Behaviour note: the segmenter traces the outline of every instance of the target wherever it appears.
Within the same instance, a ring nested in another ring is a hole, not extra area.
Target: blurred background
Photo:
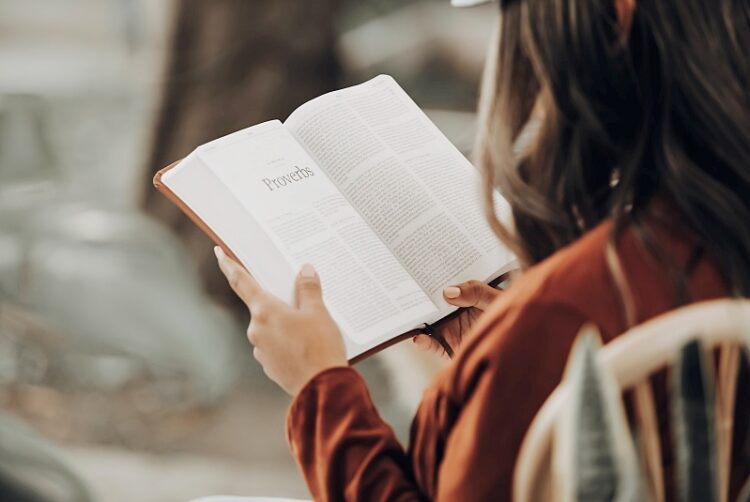
[[[477,92],[486,47],[496,20],[496,6],[452,10],[447,0],[0,0],[0,501],[180,501],[211,494],[309,496],[286,446],[284,421],[290,399],[265,377],[243,338],[248,316],[230,293],[214,262],[211,242],[151,187],[153,172],[209,140],[267,119],[284,118],[298,105],[322,93],[384,73],[392,74],[458,147],[468,154],[473,141]],[[403,344],[359,364],[382,414],[404,441],[421,392],[440,362]]]

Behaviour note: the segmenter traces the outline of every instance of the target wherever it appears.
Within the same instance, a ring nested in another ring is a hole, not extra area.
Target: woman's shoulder
[[[494,326],[510,324],[503,321],[509,317],[516,317],[522,314],[531,314],[535,323],[554,324],[556,315],[571,315],[575,313],[588,320],[603,324],[602,329],[608,331],[622,323],[619,298],[606,260],[605,251],[611,235],[612,225],[611,220],[606,220],[574,242],[558,251],[545,260],[527,270],[487,311],[484,321],[486,325],[482,331],[492,332]],[[514,321],[512,325],[520,324]]]
[[[533,364],[537,376],[541,373],[552,379],[558,379],[573,340],[584,322],[593,322],[599,326],[605,338],[616,334],[623,322],[619,301],[606,263],[605,248],[610,235],[611,222],[605,221],[573,243],[528,270],[491,305],[465,339],[453,362],[446,372],[448,387],[460,395],[472,392],[469,387],[477,381],[477,372],[493,368],[506,377],[515,372],[528,373],[528,365]]]

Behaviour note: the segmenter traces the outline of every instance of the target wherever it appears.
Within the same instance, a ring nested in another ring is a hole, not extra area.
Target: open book
[[[502,246],[486,224],[479,200],[479,174],[390,76],[381,75],[363,84],[325,94],[298,107],[283,124],[278,119],[244,129],[201,146],[182,160],[158,172],[154,179],[155,186],[177,204],[230,255],[246,267],[265,289],[291,303],[296,273],[305,262],[313,264],[321,279],[325,302],[345,338],[348,356],[351,362],[404,337],[406,333],[442,319],[457,309],[443,301],[442,288],[470,279],[492,281],[516,266],[514,257]],[[498,195],[496,207],[507,212],[507,205]]]

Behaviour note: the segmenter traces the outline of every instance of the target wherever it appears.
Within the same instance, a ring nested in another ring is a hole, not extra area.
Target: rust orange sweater
[[[573,339],[584,322],[593,320],[600,328],[606,342],[626,330],[621,304],[605,261],[604,249],[612,227],[607,221],[575,242],[529,270],[485,312],[452,359],[426,392],[412,425],[410,446],[406,452],[375,410],[364,382],[354,368],[329,369],[315,376],[296,397],[288,416],[288,439],[315,500],[390,500],[499,501],[511,500],[513,467],[524,434],[538,409],[560,380]],[[668,273],[651,258],[632,232],[624,232],[616,246],[635,298],[639,322],[674,308],[676,292]],[[715,265],[706,257],[701,257],[691,271],[689,286],[693,302],[727,295],[726,289]],[[660,244],[678,264],[685,265],[693,252],[692,241],[671,226],[654,229]],[[735,458],[732,480],[734,487],[749,474],[750,466]],[[662,418],[667,416],[666,392],[656,392],[657,410]],[[665,473],[670,474],[672,459],[665,442]],[[663,440],[668,435],[666,417],[661,423]]]

